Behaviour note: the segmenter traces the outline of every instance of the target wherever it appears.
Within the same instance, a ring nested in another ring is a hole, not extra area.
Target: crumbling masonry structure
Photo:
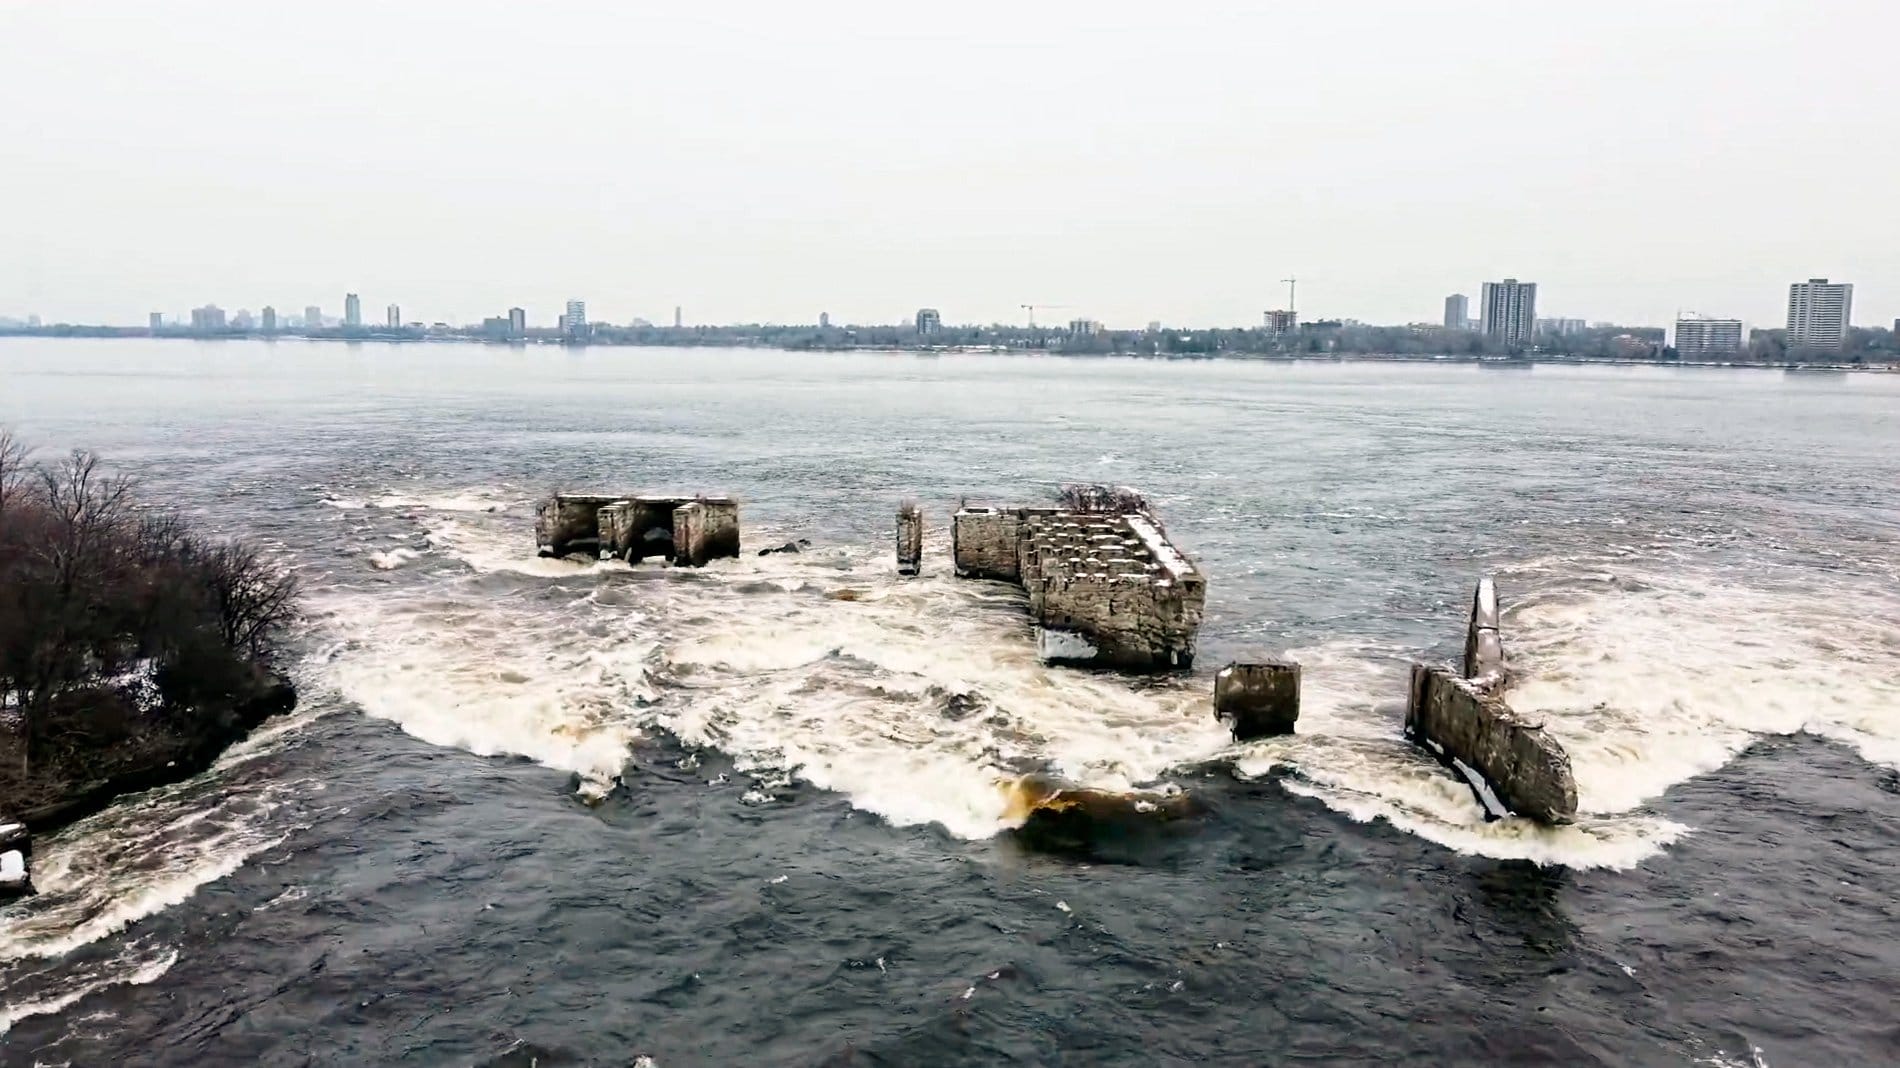
[[[536,542],[542,555],[559,556],[588,551],[636,563],[648,557],[663,557],[675,565],[698,567],[713,559],[739,556],[740,534],[737,503],[730,497],[680,497],[557,493],[536,505]]]
[[[1026,591],[1042,658],[1048,662],[1145,672],[1191,667],[1205,600],[1205,579],[1201,572],[1169,542],[1153,517],[1145,512],[1109,513],[1056,508],[962,508],[953,521],[953,555],[958,576],[1018,582]]]

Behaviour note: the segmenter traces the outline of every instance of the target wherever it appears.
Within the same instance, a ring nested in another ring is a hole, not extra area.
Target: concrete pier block
[[[706,533],[707,519],[703,506],[695,502],[679,506],[673,514],[674,553],[672,562],[685,566],[703,566],[707,559],[698,550],[703,551]]]
[[[1467,679],[1484,679],[1494,686],[1503,684],[1505,663],[1500,633],[1500,613],[1496,588],[1492,577],[1486,576],[1480,580],[1474,593],[1464,652],[1463,671]]]
[[[599,550],[602,555],[614,558],[625,558],[630,551],[634,535],[632,517],[634,506],[631,501],[617,501],[600,507],[596,512]]]
[[[1445,669],[1415,664],[1412,669],[1405,725],[1405,734],[1463,772],[1481,775],[1484,784],[1509,811],[1547,824],[1571,823],[1577,811],[1577,791],[1569,758],[1559,743],[1539,725],[1525,720],[1482,686]]]
[[[1254,662],[1230,664],[1217,673],[1214,692],[1215,716],[1230,725],[1235,740],[1242,741],[1267,736],[1293,733],[1299,713],[1301,668],[1298,663],[1284,658],[1273,657]]]
[[[1018,562],[1021,520],[1020,511],[985,508],[964,508],[952,518],[952,550],[956,575],[962,577],[1017,581],[1021,575]]]
[[[673,561],[676,565],[702,567],[711,559],[738,557],[739,553],[739,529],[736,503],[728,499],[700,499],[682,505],[674,510],[672,523],[674,544]]]
[[[608,495],[570,494],[557,493],[537,504],[535,530],[537,543],[542,554],[558,557],[599,544],[598,510],[622,498]]]
[[[905,502],[900,507],[897,514],[896,543],[897,569],[900,575],[917,576],[921,570],[924,518],[917,502]]]

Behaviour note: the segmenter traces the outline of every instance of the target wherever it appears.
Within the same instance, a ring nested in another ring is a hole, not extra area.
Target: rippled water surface
[[[18,340],[0,341],[0,421],[48,449],[89,446],[210,527],[268,543],[303,572],[310,619],[296,651],[304,702],[195,780],[127,800],[41,844],[38,898],[0,910],[0,1062],[8,1064],[906,1064],[1219,1062],[1791,1065],[1900,1062],[1900,774],[1900,377],[1646,368],[1297,364],[667,350]],[[949,577],[946,517],[960,498],[1034,503],[1072,479],[1138,485],[1211,578],[1199,668],[1190,676],[1141,681],[1041,667],[1015,591]],[[1455,653],[1471,583],[1498,576],[1520,708],[1540,714],[1573,754],[1584,816],[1562,830],[1485,818],[1468,790],[1399,737],[1406,663]],[[749,552],[697,572],[534,557],[531,500],[555,486],[737,493]],[[1217,665],[1253,651],[1291,652],[1306,668],[1298,734],[1235,746],[1212,720],[1206,697]],[[1180,791],[1188,816],[1027,828],[1010,784],[1033,772],[1104,790]],[[900,581],[891,564],[894,508],[919,498],[931,523],[924,577]],[[750,553],[796,537],[814,543],[797,556]]]

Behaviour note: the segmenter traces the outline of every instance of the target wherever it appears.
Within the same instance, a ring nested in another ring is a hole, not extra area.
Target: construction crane
[[[1047,310],[1067,308],[1071,306],[1058,304],[1026,304],[1019,305],[1028,312],[1028,327],[1033,330],[1036,326],[1034,314],[1038,307]]]
[[[1296,285],[1298,280],[1295,276],[1280,280],[1288,285],[1289,289],[1289,297],[1287,306],[1287,310],[1291,312],[1297,311],[1297,306],[1295,300]]]

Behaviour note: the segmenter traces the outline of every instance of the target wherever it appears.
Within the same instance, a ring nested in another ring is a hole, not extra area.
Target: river
[[[293,649],[303,702],[194,780],[125,801],[40,843],[38,897],[0,910],[0,1062],[7,1064],[610,1064],[1375,1063],[1787,1066],[1900,1060],[1900,907],[1900,502],[1900,376],[1646,367],[1369,364],[302,342],[0,339],[0,422],[47,451],[86,446],[212,531],[256,539],[300,571],[309,618]],[[1210,579],[1199,665],[1189,677],[1135,680],[1042,667],[1016,593],[950,576],[947,521],[958,500],[1035,503],[1076,479],[1139,486]],[[1485,819],[1469,790],[1399,736],[1407,663],[1456,653],[1472,583],[1497,576],[1520,709],[1540,716],[1573,754],[1583,817],[1565,829]],[[555,486],[729,492],[741,497],[747,555],[696,571],[535,558],[531,502]],[[1058,842],[1022,833],[1005,784],[1032,771],[1099,788],[1184,790],[1195,814]],[[1291,652],[1306,672],[1298,734],[1236,746],[1210,717],[1211,672],[1250,652]],[[929,522],[924,576],[894,575],[893,510],[913,496]],[[760,557],[750,550],[797,538],[808,552]]]

